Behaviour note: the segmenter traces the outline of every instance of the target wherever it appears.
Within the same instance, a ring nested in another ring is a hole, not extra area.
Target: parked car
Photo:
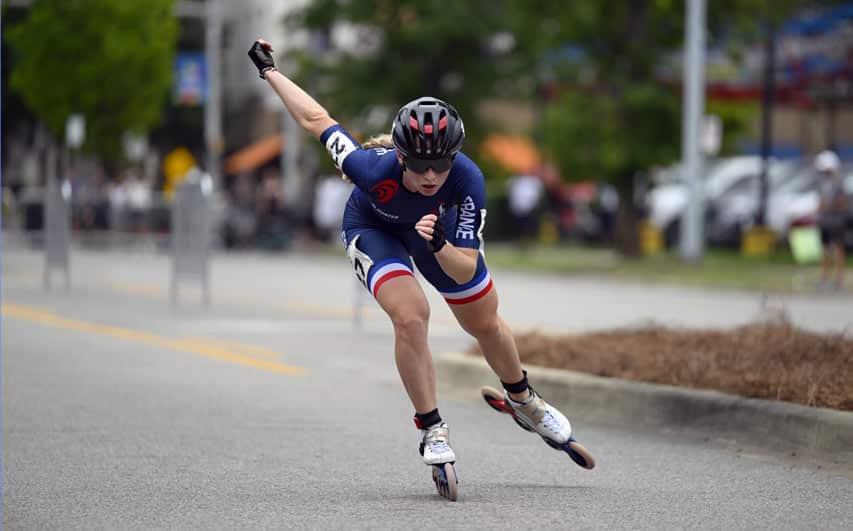
[[[760,172],[744,175],[708,201],[706,221],[706,239],[711,244],[736,247],[740,245],[744,232],[754,225],[758,215],[760,199]],[[768,174],[767,195],[764,224],[772,229],[781,237],[787,234],[790,223],[788,211],[792,202],[796,202],[803,189],[808,187],[813,173],[810,162],[802,161],[781,161],[773,163]]]
[[[705,181],[705,199],[704,232],[707,243],[718,245],[738,246],[745,231],[754,226],[759,204],[761,159],[757,157],[734,157],[713,162],[709,167]],[[775,231],[781,241],[786,240],[791,227],[816,223],[819,200],[817,189],[817,175],[810,159],[771,161],[765,217],[765,224]],[[677,178],[677,166],[669,168],[663,184],[652,190],[647,198],[650,221],[664,233],[667,245],[677,245],[680,235],[680,221],[688,202],[688,187]],[[853,198],[853,165],[842,166],[846,193]],[[853,250],[853,210],[847,221],[846,246]]]
[[[758,196],[758,177],[762,169],[762,158],[757,156],[739,156],[706,161],[706,168],[704,180],[704,196],[706,231],[706,237],[712,244],[725,239],[730,226],[742,226],[746,217],[747,205],[736,204],[730,209],[728,204],[732,197],[741,197],[743,191],[754,187],[756,201]],[[662,183],[651,190],[647,197],[647,207],[650,223],[663,232],[667,246],[677,245],[680,236],[681,219],[687,207],[689,198],[689,188],[683,178],[680,164],[666,169],[658,177],[657,182]],[[772,190],[796,174],[796,162],[771,159],[769,173],[769,184]]]

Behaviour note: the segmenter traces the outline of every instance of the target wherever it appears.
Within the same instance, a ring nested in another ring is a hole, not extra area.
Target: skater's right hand
[[[444,246],[446,242],[443,219],[431,213],[425,215],[416,223],[415,228],[418,234],[426,241],[427,245],[431,252],[435,253],[441,250]]]
[[[273,51],[271,43],[268,42],[262,39],[258,39],[253,44],[248,53],[250,58],[258,69],[259,75],[264,80],[267,71],[276,70],[275,62],[270,52]]]

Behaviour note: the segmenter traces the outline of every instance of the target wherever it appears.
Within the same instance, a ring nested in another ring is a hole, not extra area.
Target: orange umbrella
[[[276,134],[263,139],[239,150],[226,158],[224,165],[224,170],[226,175],[234,174],[255,169],[280,155],[284,142],[281,134]]]
[[[483,153],[510,171],[518,173],[528,173],[534,171],[541,162],[540,152],[528,137],[496,134],[487,138],[483,145]]]

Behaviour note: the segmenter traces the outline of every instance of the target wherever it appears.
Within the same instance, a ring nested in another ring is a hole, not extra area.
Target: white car
[[[706,209],[706,221],[711,221],[720,212],[719,205],[729,202],[719,200],[730,194],[734,197],[742,196],[730,192],[755,185],[757,191],[753,194],[757,200],[758,194],[757,189],[758,177],[762,170],[762,158],[758,156],[739,156],[729,158],[710,160],[705,162],[704,195],[704,202]],[[689,189],[683,178],[680,163],[664,170],[660,179],[662,184],[651,190],[647,196],[648,217],[651,224],[663,232],[667,245],[677,244],[680,232],[680,221],[687,207],[689,196]],[[770,159],[769,184],[771,189],[792,176],[795,168],[794,163],[777,161]],[[748,204],[736,203],[722,214],[733,221],[746,217],[750,209]],[[706,227],[706,232],[713,241],[715,231],[713,227]]]

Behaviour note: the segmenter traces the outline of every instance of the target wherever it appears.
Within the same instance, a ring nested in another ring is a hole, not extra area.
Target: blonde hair
[[[391,134],[386,134],[373,135],[361,145],[363,149],[383,148],[390,149],[394,149],[393,141]],[[352,181],[345,173],[341,173],[342,180],[352,185]]]
[[[393,149],[394,147],[392,138],[391,134],[386,133],[384,134],[376,135],[371,137],[366,141],[362,144],[362,148],[366,149],[377,148],[382,148]]]

